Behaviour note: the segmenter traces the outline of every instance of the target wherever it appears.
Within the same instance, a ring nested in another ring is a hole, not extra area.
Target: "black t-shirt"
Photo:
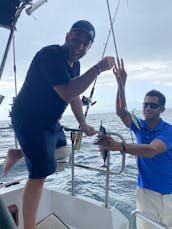
[[[60,119],[62,115],[68,104],[65,100],[64,100],[54,91],[53,86],[63,84],[68,84],[71,78],[78,76],[80,73],[80,64],[78,60],[72,68],[68,65],[65,56],[63,49],[58,45],[52,45],[43,48],[37,53],[33,59],[29,69],[24,83],[15,101],[11,114],[16,117],[22,119],[23,121],[42,124],[41,125],[49,127],[54,125],[58,119]]]

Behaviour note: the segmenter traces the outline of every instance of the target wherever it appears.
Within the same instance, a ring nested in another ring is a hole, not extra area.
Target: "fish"
[[[103,147],[99,145],[99,150],[102,157],[104,164],[100,167],[105,167],[106,169],[107,165],[107,157],[109,153],[109,150],[101,148]],[[102,121],[99,129],[100,134],[105,135],[106,135],[106,131],[105,127],[102,126]]]

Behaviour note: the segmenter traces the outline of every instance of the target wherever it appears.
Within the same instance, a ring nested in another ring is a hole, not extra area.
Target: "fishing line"
[[[102,60],[105,54],[105,50],[106,52],[107,47],[110,37],[111,33],[113,30],[113,25],[115,21],[117,13],[118,12],[121,0],[118,0],[117,7],[116,5],[114,16],[112,20],[112,26],[110,26],[110,28],[105,44],[102,54],[101,58]],[[88,97],[90,100],[91,102],[91,98],[92,99],[95,88],[95,87],[97,80],[97,76],[93,84],[90,94],[90,96]],[[88,103],[85,111],[85,117],[87,116],[89,108],[90,108],[90,103]],[[115,42],[116,52],[117,52],[116,40]],[[92,104],[91,105],[95,104],[95,102]]]
[[[110,25],[111,30],[110,30],[112,33],[112,35],[114,43],[115,51],[116,55],[116,59],[119,60],[118,52],[117,48],[116,39],[113,26],[113,22],[110,9],[109,1],[107,0],[106,0],[107,4],[108,11],[109,15]],[[118,62],[118,66],[119,68],[119,64]]]
[[[107,5],[109,16],[110,23],[112,34],[114,44],[116,56],[117,61],[118,69],[120,69],[120,61],[118,53],[116,39],[114,30],[113,26],[113,22],[110,9],[109,0],[106,0],[107,4]],[[128,122],[129,120],[129,116],[126,100],[124,96],[124,109],[126,110],[127,114]],[[122,88],[122,94],[123,92],[125,96],[125,88],[120,75],[119,74],[119,78],[121,82]],[[130,129],[130,133],[132,142],[134,142],[133,135],[131,128],[128,129]]]
[[[93,84],[90,94],[88,98],[86,97],[85,96],[82,97],[82,101],[83,103],[83,97],[84,97],[85,97],[86,100],[87,98],[87,102],[85,111],[84,115],[86,119],[90,106],[90,105],[94,105],[96,102],[96,101],[92,103],[91,101],[94,93],[97,80],[97,77],[96,77]],[[81,141],[82,137],[82,133],[76,132],[77,137],[76,135],[75,149],[79,150],[80,148]],[[103,59],[105,52],[107,48],[108,43],[109,41],[113,26],[111,26],[105,43],[104,49],[102,54],[101,59]],[[120,4],[120,0],[118,0],[117,6],[116,7],[114,16],[112,21],[112,25],[114,24],[116,17]],[[83,104],[84,106],[84,103]]]
[[[103,58],[105,54],[105,50],[106,52],[107,46],[109,41],[113,26],[112,27],[111,26],[106,40],[106,41],[102,55],[101,59],[103,59]],[[112,20],[112,25],[114,25],[114,24],[116,17],[120,4],[121,0],[119,0],[116,7],[114,16]]]
[[[104,56],[106,51],[107,47],[110,37],[112,30],[111,26],[106,40],[102,54],[101,58],[102,60]],[[117,8],[116,6],[114,17],[113,16],[112,24],[114,24],[116,17],[119,7],[120,3],[121,0],[119,0],[117,4]],[[93,86],[90,93],[89,99],[92,99],[95,88],[95,87],[97,80],[97,76],[93,84]],[[86,118],[90,105],[90,104],[88,104],[86,108],[85,115]]]

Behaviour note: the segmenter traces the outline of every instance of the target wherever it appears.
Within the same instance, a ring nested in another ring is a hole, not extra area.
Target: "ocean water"
[[[137,175],[136,157],[128,154],[126,156],[125,170],[119,175],[110,175],[109,198],[109,206],[115,206],[123,214],[128,218],[132,210],[135,210],[135,195]],[[102,172],[87,170],[75,167],[75,193],[103,202],[104,202],[105,192],[105,174]],[[106,129],[106,130],[120,134],[127,143],[132,142],[130,131],[125,127],[117,116],[113,113],[106,113],[104,114],[91,114],[87,116],[87,122],[98,130],[101,122]],[[99,168],[103,165],[103,160],[99,152],[98,146],[93,144],[95,140],[96,136],[90,137],[83,135],[81,146],[80,150],[75,150],[75,163],[89,166]],[[48,177],[46,183],[47,186],[64,190],[71,191],[71,168],[68,164],[63,172],[56,173]],[[27,177],[27,171],[23,160],[18,161],[14,167],[10,171],[7,177],[2,177],[2,164],[4,159],[0,159],[0,182],[3,183]],[[13,130],[0,130],[0,157],[5,156],[8,149],[15,146]],[[110,167],[111,171],[118,171],[121,167],[121,156],[119,152],[111,152],[110,163]],[[62,124],[70,128],[78,128],[78,124],[73,116],[65,116],[61,121]],[[169,122],[172,122],[172,115],[171,117],[172,110],[168,110],[163,114],[163,118]],[[9,122],[7,121],[0,121],[0,127],[8,126]],[[70,134],[69,132],[65,132],[67,137],[68,144],[71,145]],[[137,115],[141,116],[141,112],[136,112]]]

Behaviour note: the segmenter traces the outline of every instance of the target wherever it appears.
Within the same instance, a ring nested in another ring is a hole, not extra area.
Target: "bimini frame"
[[[16,28],[16,24],[18,20],[19,16],[20,18],[21,13],[26,6],[27,4],[26,2],[22,2],[18,7],[16,10],[16,12],[12,23],[10,27],[9,26],[10,32],[9,36],[6,46],[2,60],[0,68],[0,79],[1,79],[3,71],[6,61],[9,50],[13,36],[14,32]]]
[[[15,14],[10,25],[8,25],[2,26],[8,29],[10,29],[10,33],[9,36],[4,53],[1,63],[0,68],[0,81],[2,76],[3,71],[6,61],[9,50],[13,36],[14,33],[16,29],[16,25],[18,20],[20,16],[22,11],[27,7],[25,6],[30,6],[26,9],[26,13],[29,15],[43,4],[48,1],[46,0],[38,0],[37,2],[33,3],[32,4],[32,0],[21,0],[20,3],[16,4]]]

